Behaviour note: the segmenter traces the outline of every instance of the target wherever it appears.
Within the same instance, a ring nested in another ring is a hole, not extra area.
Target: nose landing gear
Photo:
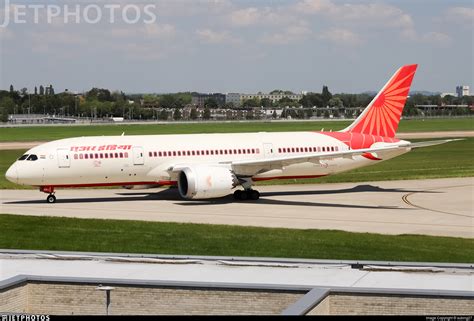
[[[54,188],[53,186],[42,186],[41,188],[40,186],[40,191],[49,194],[46,199],[46,202],[50,204],[51,204],[56,202],[56,198],[54,194],[55,193]]]
[[[56,202],[56,198],[54,194],[49,194],[51,195],[48,195],[46,199],[47,203],[54,203]]]

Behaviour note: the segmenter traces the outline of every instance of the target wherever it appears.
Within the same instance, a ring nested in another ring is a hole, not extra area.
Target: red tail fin
[[[412,81],[418,65],[414,65],[407,65],[400,68],[391,78],[374,98],[359,117],[347,128],[342,131],[389,137],[394,137],[396,132]]]

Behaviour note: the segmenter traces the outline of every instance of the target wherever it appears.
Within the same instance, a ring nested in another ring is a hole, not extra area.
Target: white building
[[[461,86],[456,86],[456,93],[458,97],[467,96],[469,96],[469,86],[465,85],[459,85]]]

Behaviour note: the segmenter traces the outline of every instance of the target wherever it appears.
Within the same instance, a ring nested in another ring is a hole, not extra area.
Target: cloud
[[[112,28],[109,32],[110,35],[117,38],[137,38],[137,36],[142,37],[158,39],[170,39],[175,37],[177,33],[176,29],[173,25],[169,24],[147,24],[145,25],[129,25],[126,27]]]
[[[356,34],[350,30],[333,28],[322,33],[319,37],[320,39],[327,40],[338,45],[358,45],[363,43],[362,39]]]
[[[262,14],[258,8],[252,7],[251,8],[247,8],[234,11],[234,12],[230,13],[229,17],[230,19],[230,23],[235,26],[248,26],[253,25],[259,22],[259,21],[262,16]]]
[[[446,18],[450,21],[466,25],[472,28],[474,24],[474,8],[462,7],[452,7],[447,10],[446,14]]]
[[[300,24],[288,27],[283,31],[270,34],[266,34],[260,39],[264,43],[278,45],[284,45],[296,42],[299,42],[305,39],[312,34],[311,29],[304,23],[300,23]]]
[[[293,6],[293,10],[300,13],[307,14],[313,14],[320,13],[324,11],[332,10],[335,6],[331,1],[327,0],[304,0],[297,3]]]
[[[430,32],[420,37],[423,42],[431,43],[440,46],[446,46],[451,45],[452,41],[451,37],[444,33],[436,32]]]
[[[340,37],[354,38],[346,31],[356,29],[373,31],[374,30],[380,30],[393,29],[399,31],[401,36],[413,38],[416,34],[412,17],[396,6],[380,3],[358,4],[344,4],[334,3],[328,0],[303,0],[293,5],[292,10],[304,15],[319,15],[325,18],[332,24],[338,26],[327,35],[328,39]]]
[[[224,44],[226,43],[231,44],[235,44],[241,42],[240,38],[233,37],[228,31],[215,31],[208,28],[204,28],[206,29],[198,29],[195,33],[198,38],[201,42],[212,44]]]

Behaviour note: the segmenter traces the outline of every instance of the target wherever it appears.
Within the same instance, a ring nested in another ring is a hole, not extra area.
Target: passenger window
[[[79,154],[79,159],[83,159],[83,154]]]
[[[123,158],[123,153],[120,153],[120,158]]]
[[[108,158],[108,154],[106,153],[104,154],[104,158],[108,159],[106,158]]]
[[[84,154],[84,159],[88,159],[88,154]]]
[[[29,155],[27,154],[23,155],[17,160],[22,161],[28,158]]]

